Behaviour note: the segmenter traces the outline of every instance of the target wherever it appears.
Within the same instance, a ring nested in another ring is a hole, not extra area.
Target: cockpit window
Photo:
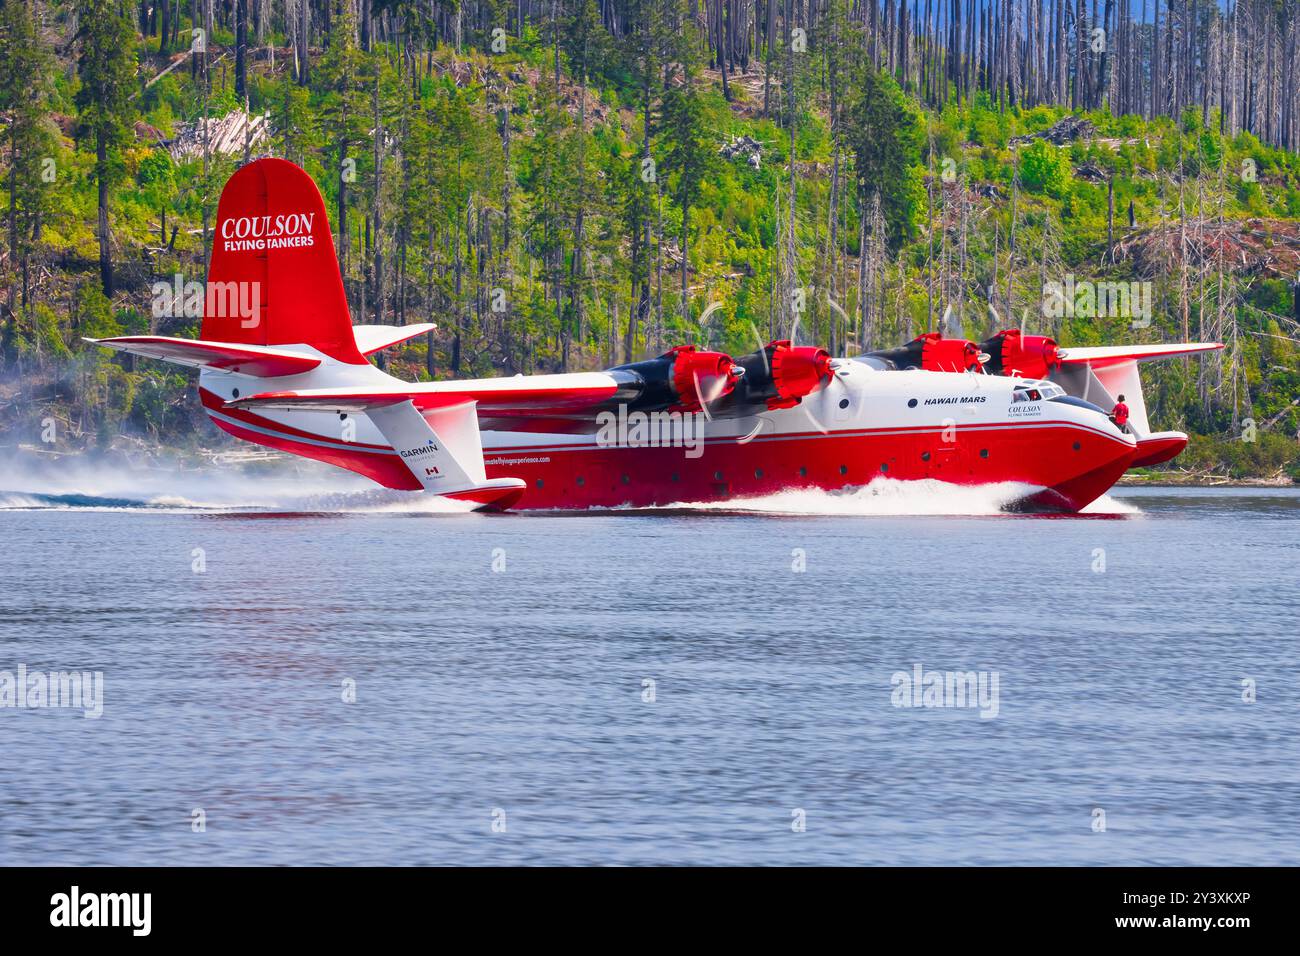
[[[1013,392],[1013,403],[1018,402],[1050,400],[1065,394],[1064,389],[1060,386],[1054,383],[1046,381],[1032,381],[1016,386]]]

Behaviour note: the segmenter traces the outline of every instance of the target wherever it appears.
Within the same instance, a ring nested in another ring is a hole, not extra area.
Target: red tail
[[[219,202],[201,334],[203,340],[267,346],[304,343],[345,364],[367,364],[357,348],[324,203],[318,188],[304,170],[283,159],[265,158],[242,167],[227,182]]]

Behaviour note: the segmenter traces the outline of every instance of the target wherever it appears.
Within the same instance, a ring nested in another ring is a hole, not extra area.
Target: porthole
[[[908,401],[908,408],[915,408],[918,403],[918,399],[913,398]]]
[[[630,476],[624,473],[621,477],[622,484],[626,485],[630,483]]]
[[[982,459],[987,459],[989,456],[989,449],[981,449],[979,453]]]
[[[585,478],[580,476],[576,478],[576,486],[581,487],[585,485]]]
[[[238,390],[237,388],[232,390],[232,398],[238,398],[240,394],[239,388]]]
[[[807,477],[807,470],[806,466],[801,466],[798,470],[800,477]]]
[[[673,473],[671,476],[671,482],[679,482],[680,478],[678,473]]]
[[[536,479],[535,486],[536,488],[541,489],[544,483],[543,479]]]
[[[929,462],[931,459],[931,453],[928,451],[922,453],[921,457],[922,461]]]
[[[760,468],[755,470],[754,474],[756,479],[761,479],[763,476],[763,470]]]
[[[339,418],[342,422],[342,420],[346,420],[348,416],[346,412],[340,412],[339,414]]]
[[[882,463],[880,467],[881,472],[884,473],[888,471],[888,463]]]
[[[723,480],[723,473],[720,471],[715,471],[714,475],[714,479],[719,481]]]
[[[1077,441],[1073,443],[1073,450],[1078,452],[1081,448],[1081,443]]]
[[[842,476],[847,474],[848,469],[846,465],[840,465],[839,468],[839,472]]]
[[[848,398],[844,398],[839,401],[839,409],[846,409],[849,407],[850,401]]]

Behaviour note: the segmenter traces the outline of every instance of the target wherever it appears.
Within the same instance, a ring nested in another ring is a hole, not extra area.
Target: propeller
[[[946,338],[964,339],[965,335],[960,318],[953,307],[952,303],[948,303],[940,322],[940,329]]]

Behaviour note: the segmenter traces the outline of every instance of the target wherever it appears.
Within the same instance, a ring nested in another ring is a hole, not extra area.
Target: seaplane
[[[879,480],[935,480],[960,485],[1014,482],[1026,488],[1015,509],[1077,512],[1111,488],[1128,468],[1171,460],[1188,444],[1185,433],[1152,430],[1142,398],[1140,363],[1220,349],[1220,343],[1063,348],[1050,338],[1008,329],[980,343],[930,332],[898,348],[835,359],[824,349],[777,340],[739,357],[683,344],[653,358],[599,371],[412,383],[391,376],[370,361],[377,352],[434,330],[431,322],[397,327],[352,324],[322,195],[305,170],[279,158],[248,162],[230,177],[219,200],[198,340],[144,334],[91,340],[101,346],[199,369],[197,396],[214,425],[239,439],[356,472],[387,488],[436,494],[475,510],[655,507],[765,496],[788,489],[846,490]],[[1122,393],[1131,414],[1118,426],[1111,414]]]

